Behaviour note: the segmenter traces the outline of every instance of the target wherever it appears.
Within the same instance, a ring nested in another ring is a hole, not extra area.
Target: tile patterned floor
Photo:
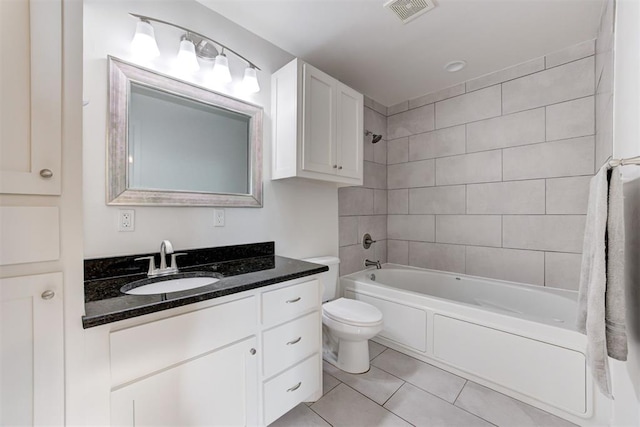
[[[324,396],[317,402],[299,405],[273,423],[273,427],[293,427],[410,426],[450,426],[471,427],[475,426],[522,427],[567,427],[575,425],[529,405],[376,343],[369,341],[371,368],[367,373],[358,375],[348,374],[324,362],[323,385]]]

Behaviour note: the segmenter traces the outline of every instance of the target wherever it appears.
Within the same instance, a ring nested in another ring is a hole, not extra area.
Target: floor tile
[[[327,394],[330,391],[338,385],[339,385],[340,381],[329,373],[325,371],[324,373],[323,371],[323,395]],[[324,362],[322,362],[326,364],[328,363]]]
[[[405,382],[390,374],[375,367],[371,366],[368,372],[360,374],[352,374],[342,371],[324,361],[324,369],[339,380],[381,405],[385,403],[402,385]]]
[[[370,360],[371,360],[376,357],[385,350],[387,349],[387,347],[371,340],[368,341],[369,352],[369,356]]]
[[[455,405],[481,417],[499,426],[509,427],[512,426],[527,427],[532,426],[557,427],[574,426],[572,423],[529,405],[480,385],[469,381],[465,386],[455,403]]]
[[[299,404],[291,410],[271,424],[270,427],[330,427],[330,425],[317,414],[304,404]]]
[[[428,426],[432,427],[439,426],[454,427],[491,426],[491,424],[435,396],[409,384],[405,384],[400,389],[385,405],[384,407],[390,410],[404,419],[417,426]]]
[[[340,384],[324,396],[317,402],[310,407],[334,427],[349,426],[411,426],[403,420],[344,384]]]
[[[391,349],[388,349],[372,361],[373,365],[424,390],[429,392],[451,403],[453,403],[465,384],[465,379]]]

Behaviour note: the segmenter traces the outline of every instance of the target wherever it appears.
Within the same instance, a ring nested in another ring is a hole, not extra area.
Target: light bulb
[[[259,83],[257,77],[256,69],[250,65],[245,69],[244,76],[242,83],[242,86],[245,91],[251,93],[256,93],[260,91]]]
[[[194,43],[184,36],[181,41],[177,57],[177,65],[181,70],[185,72],[192,73],[198,71],[200,67],[196,56]]]
[[[136,31],[131,43],[131,50],[136,57],[141,60],[148,60],[159,56],[160,54],[155,38],[153,27],[148,21],[139,20],[136,26]]]
[[[222,53],[216,56],[212,72],[212,76],[215,81],[219,83],[228,83],[232,81],[231,75],[229,69],[227,56]]]

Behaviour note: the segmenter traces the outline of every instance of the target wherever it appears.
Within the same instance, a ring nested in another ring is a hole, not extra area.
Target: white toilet
[[[368,340],[380,332],[383,326],[382,314],[379,309],[369,304],[355,300],[343,298],[336,299],[337,288],[339,276],[339,258],[327,256],[328,257],[309,258],[303,260],[313,263],[327,265],[330,269],[322,275],[323,288],[323,308],[322,312],[323,334],[323,359],[342,370],[351,373],[363,373],[369,371],[369,361]]]

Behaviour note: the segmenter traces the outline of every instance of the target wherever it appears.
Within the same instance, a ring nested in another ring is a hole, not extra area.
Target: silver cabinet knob
[[[44,300],[48,300],[52,299],[55,295],[55,292],[51,290],[46,290],[41,294],[41,298]]]
[[[251,348],[249,351],[251,355],[255,355],[256,354],[256,350],[255,348]]]
[[[49,169],[41,169],[39,173],[41,177],[45,178],[49,178],[53,177],[53,172]]]
[[[301,297],[297,297],[297,298],[289,300],[286,301],[287,304],[294,303],[295,303],[301,300]]]
[[[339,166],[338,169],[341,170],[344,168],[341,166]]]

